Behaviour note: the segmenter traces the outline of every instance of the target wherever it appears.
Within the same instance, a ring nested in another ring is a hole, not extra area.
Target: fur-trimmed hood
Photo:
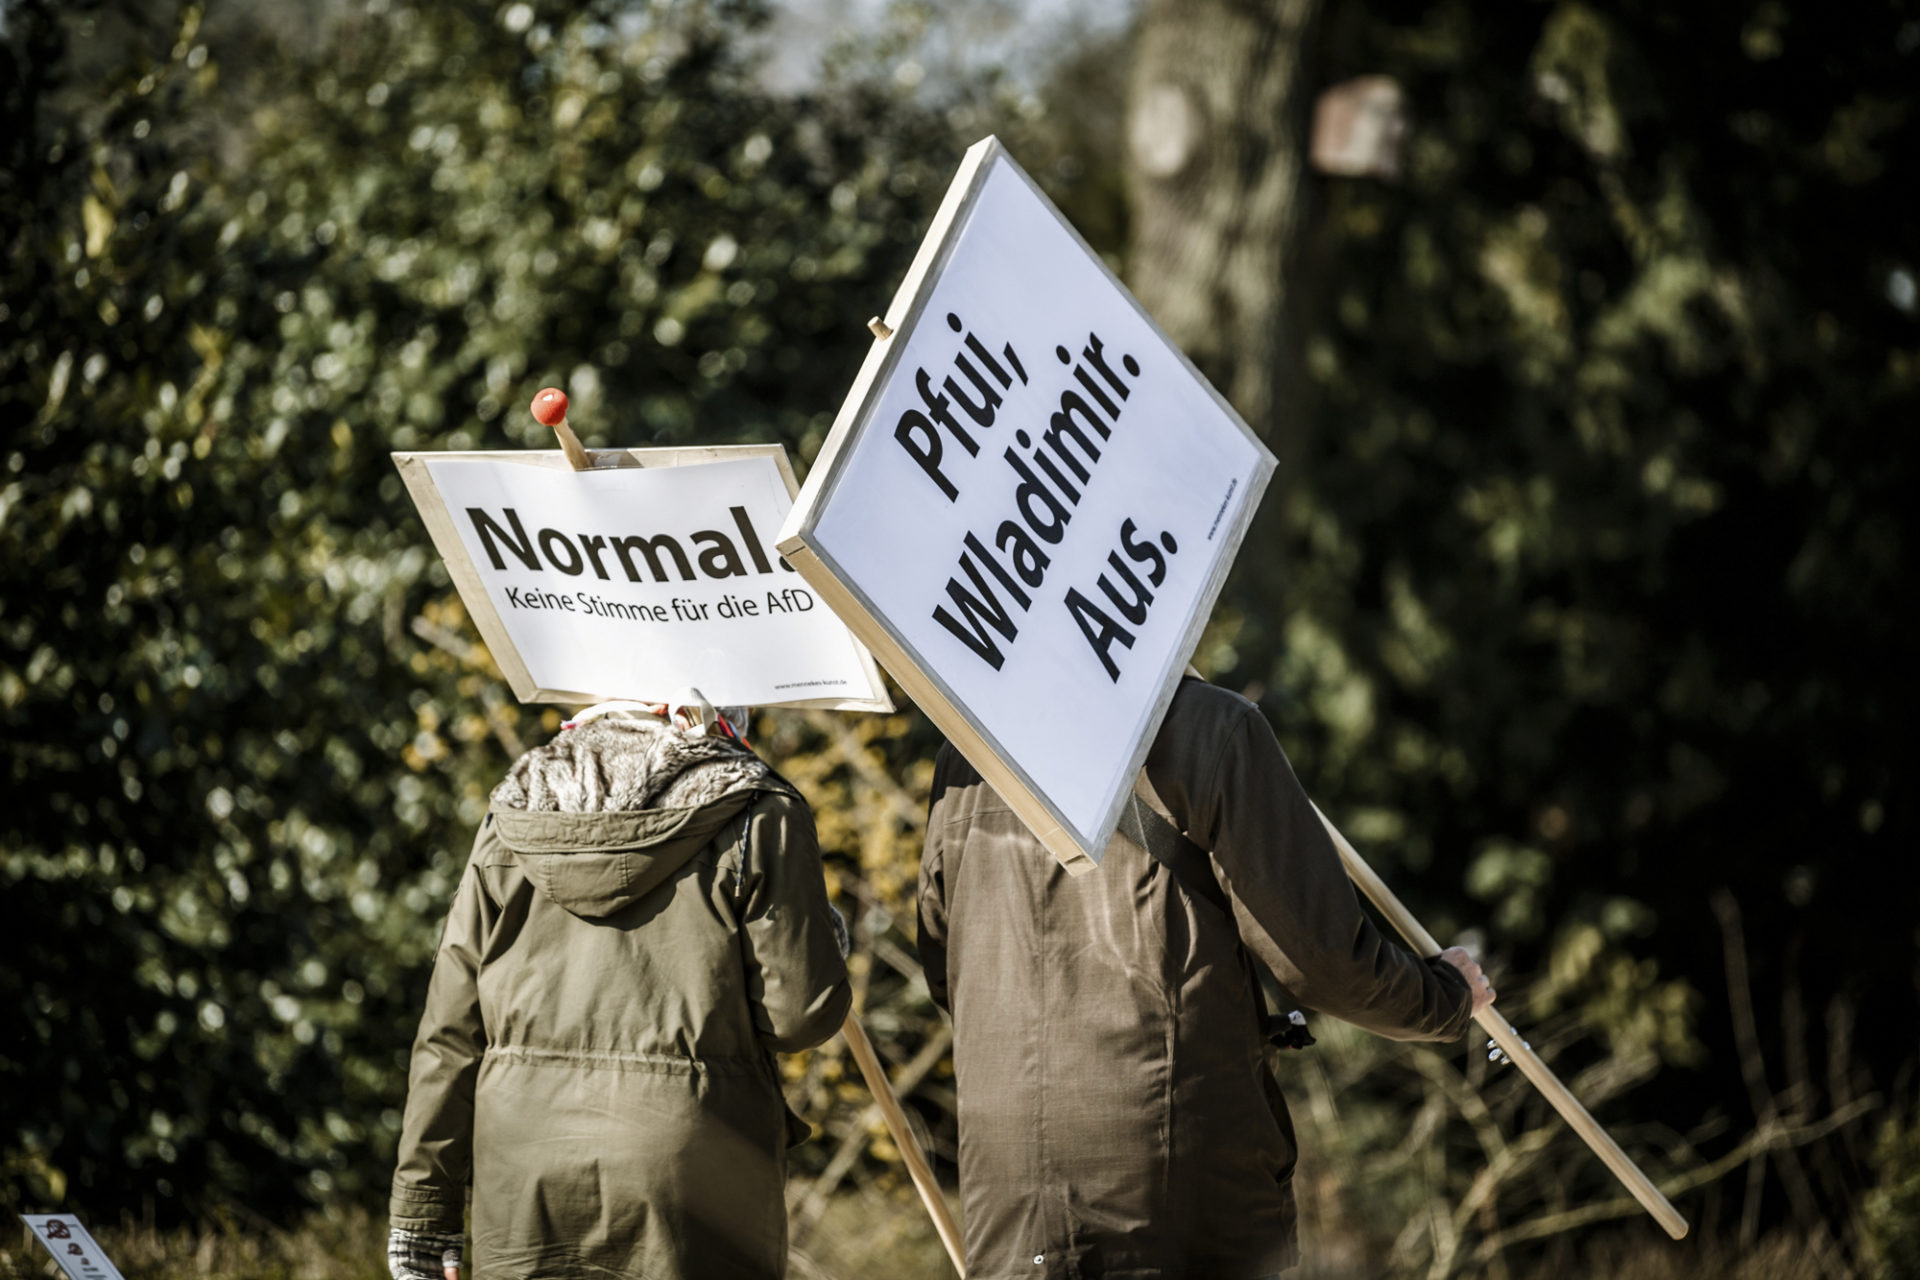
[[[652,717],[608,716],[571,730],[521,757],[493,792],[491,818],[503,843],[516,853],[529,878],[554,902],[581,917],[602,918],[640,899],[699,853],[721,827],[746,809],[758,792],[775,791],[798,797],[790,785],[749,750],[725,738],[692,736]]]
[[[710,803],[743,788],[791,791],[791,787],[752,752],[725,737],[692,736],[655,717],[607,716],[570,730],[522,756],[492,793],[493,809],[572,813],[628,812],[692,807]]]

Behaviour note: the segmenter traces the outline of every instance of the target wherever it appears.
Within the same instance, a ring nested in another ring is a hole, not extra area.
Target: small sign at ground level
[[[712,704],[779,705],[886,711],[892,704],[866,650],[773,547],[772,538],[791,506],[794,484],[780,445],[602,451],[594,469],[572,471],[558,452],[406,453],[393,455],[470,614],[519,700],[580,703],[612,698],[679,703],[695,688]]]
[[[36,1238],[46,1247],[65,1274],[73,1280],[123,1280],[122,1275],[106,1256],[76,1216],[64,1214],[25,1214],[20,1217]]]

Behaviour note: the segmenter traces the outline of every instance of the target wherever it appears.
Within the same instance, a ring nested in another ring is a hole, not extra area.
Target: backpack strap
[[[1231,905],[1212,868],[1209,854],[1135,792],[1122,810],[1118,831],[1164,866],[1191,895],[1209,902],[1232,920]]]

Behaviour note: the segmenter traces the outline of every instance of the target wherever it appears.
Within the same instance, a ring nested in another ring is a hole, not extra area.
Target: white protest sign
[[[595,469],[574,472],[554,452],[412,453],[393,455],[466,606],[518,699],[577,703],[616,698],[678,703],[694,688],[714,704],[788,705],[886,711],[892,706],[872,658],[773,547],[771,537],[791,507],[793,482],[778,445],[600,452]]]
[[[893,331],[874,345],[780,536],[779,547],[1071,872],[1097,864],[1274,465],[1272,456],[991,137],[970,150],[885,320]]]
[[[61,1214],[25,1214],[20,1216],[36,1238],[46,1247],[70,1280],[124,1280],[76,1216]]]

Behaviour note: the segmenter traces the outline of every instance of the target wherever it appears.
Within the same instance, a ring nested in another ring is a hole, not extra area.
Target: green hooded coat
[[[473,1186],[473,1273],[478,1280],[518,1277],[781,1277],[785,1270],[784,1148],[806,1127],[786,1111],[772,1055],[820,1044],[842,1023],[851,998],[808,809],[794,790],[750,753],[723,740],[690,738],[655,720],[606,719],[569,732],[523,758],[495,793],[445,927],[417,1040],[390,1212],[393,1227],[459,1235],[468,1180]]]

